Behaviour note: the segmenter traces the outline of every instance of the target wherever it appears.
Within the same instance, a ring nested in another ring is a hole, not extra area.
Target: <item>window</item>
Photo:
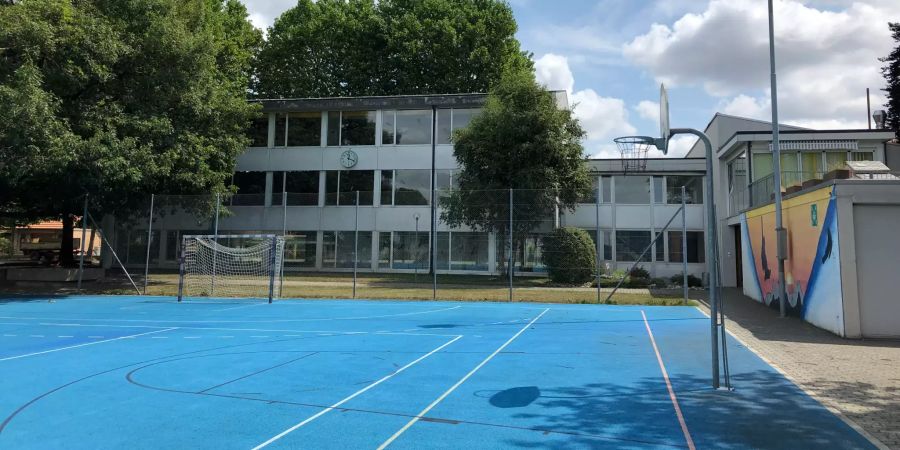
[[[392,256],[391,267],[395,269],[428,270],[429,264],[429,232],[392,232],[392,248],[391,246]]]
[[[488,234],[479,232],[438,232],[437,241],[436,266],[438,269],[447,270],[488,271]]]
[[[431,130],[432,126],[431,121],[432,110],[401,110],[397,111],[383,111],[383,126],[382,145],[389,145],[394,144],[399,145],[422,145],[431,143]]]
[[[177,261],[179,253],[180,245],[180,240],[179,231],[170,230],[166,232],[166,242],[164,260],[167,261]]]
[[[340,139],[341,145],[347,146],[356,145],[375,145],[375,111],[344,111],[339,114],[341,114]]]
[[[607,176],[603,176],[601,179],[601,185],[602,203],[610,203],[612,202],[611,198],[612,194],[611,183],[611,177]]]
[[[378,236],[378,268],[391,268],[391,232],[379,232]]]
[[[321,146],[321,112],[301,112],[299,113],[293,113],[289,114],[287,128],[287,146]]]
[[[381,173],[381,178],[380,205],[393,205],[393,178],[394,172],[391,170],[382,170]]]
[[[682,202],[681,187],[685,186],[685,203],[690,204],[703,204],[703,176],[673,176],[671,175],[666,177],[667,195],[667,202],[671,204],[679,204]]]
[[[129,265],[144,265],[146,261],[147,243],[147,230],[119,228],[116,233],[116,252],[123,263]],[[150,254],[150,264],[158,262],[159,250],[159,230],[154,230],[151,237]]]
[[[654,242],[655,252],[654,251],[655,256],[654,261],[658,261],[660,262],[665,261],[665,246],[664,237],[660,237],[660,233],[656,232],[654,235],[654,239],[656,239],[655,244]]]
[[[822,174],[822,168],[821,166],[822,156],[821,152],[800,152],[802,174],[801,181],[805,181],[817,178],[821,178]]]
[[[663,177],[659,176],[653,176],[653,203],[664,203],[665,201],[664,193],[663,188]]]
[[[615,202],[618,204],[650,204],[650,177],[646,176],[615,176]]]
[[[275,122],[274,147],[284,147],[286,142],[286,136],[287,118],[286,114],[282,113],[278,113],[275,118]]]
[[[543,262],[543,236],[539,235],[533,235],[526,237],[521,247],[516,248],[515,265],[515,270],[521,272],[541,272],[546,271],[546,267]]]
[[[268,115],[263,116],[253,120],[248,131],[249,136],[251,140],[250,147],[268,147],[268,142],[269,120]]]
[[[612,250],[611,231],[607,230],[600,230],[601,235],[602,245],[600,256],[602,260],[612,260]],[[588,229],[587,231],[591,238],[594,246],[596,249],[597,229]]]
[[[371,267],[371,253],[372,231],[362,231],[358,232],[358,241],[356,231],[327,231],[323,233],[323,267],[328,268],[354,268],[354,254],[356,249],[358,249],[358,256],[356,260],[357,267],[362,268],[367,268]]]
[[[746,152],[742,152],[740,156],[728,163],[729,192],[741,191],[747,188],[746,169]]]
[[[442,109],[438,110],[437,127],[438,135],[437,144],[450,144],[453,132],[459,129],[467,127],[471,121],[477,114],[481,112],[481,108],[462,108],[458,109]]]
[[[700,231],[687,231],[687,263],[704,263],[705,249],[703,237],[704,233]],[[682,262],[682,231],[668,231],[669,262]]]
[[[623,261],[632,262],[638,260],[642,253],[651,243],[651,235],[649,230],[645,231],[627,230],[616,230],[615,234],[616,244],[616,261]]]
[[[359,170],[361,171],[326,171],[326,205],[356,205],[356,192],[359,191],[360,205],[372,205],[373,200],[374,178],[374,171]]]
[[[782,183],[785,188],[800,183],[800,177],[798,157],[798,152],[781,153],[781,155],[781,166],[780,168],[782,176]]]
[[[757,181],[770,175],[773,173],[773,158],[771,153],[754,153],[752,163],[752,173],[753,181]]]
[[[874,153],[872,152],[852,152],[852,160],[855,161],[873,161],[874,159]]]
[[[319,188],[319,171],[292,171],[290,172],[275,172],[273,176],[273,182],[272,205],[282,205],[282,190],[287,193],[286,204],[289,206],[314,206],[318,205]]]
[[[588,204],[592,204],[596,203],[597,199],[600,178],[595,175],[592,179],[592,186],[590,191],[579,200],[579,203]]]
[[[340,129],[341,115],[340,111],[330,111],[327,115],[327,146],[340,146]]]
[[[430,185],[431,179],[429,170],[396,170],[394,173],[394,205],[430,205]]]
[[[266,172],[249,172],[235,172],[233,176],[232,183],[237,189],[237,193],[231,197],[231,206],[261,206],[265,204],[266,181]]]
[[[289,231],[285,237],[284,250],[284,263],[285,267],[297,267],[310,268],[315,267],[316,259],[317,233],[314,231]]]
[[[457,188],[458,186],[457,180],[452,170],[436,170],[435,173],[436,178],[435,182],[436,184],[435,188],[437,197],[442,199],[449,196],[451,191]]]
[[[844,169],[846,165],[846,162],[848,154],[844,150],[839,152],[825,152],[825,167],[827,172],[837,169]]]

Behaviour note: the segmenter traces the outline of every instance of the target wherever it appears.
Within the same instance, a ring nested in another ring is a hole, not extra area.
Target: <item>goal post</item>
[[[267,234],[263,235],[183,235],[181,245],[181,255],[179,261],[179,276],[178,301],[180,302],[186,297],[224,297],[267,298],[269,303],[280,296],[280,283],[275,283],[282,275],[284,236]]]

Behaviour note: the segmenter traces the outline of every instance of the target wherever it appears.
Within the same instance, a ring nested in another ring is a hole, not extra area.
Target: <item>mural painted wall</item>
[[[833,186],[783,200],[783,224],[787,232],[787,258],[785,262],[785,273],[788,309],[791,314],[798,315],[814,325],[844,336],[842,294],[836,207]],[[773,204],[743,213],[741,218],[744,288],[745,294],[767,305],[778,308],[777,238],[775,234],[775,210]]]

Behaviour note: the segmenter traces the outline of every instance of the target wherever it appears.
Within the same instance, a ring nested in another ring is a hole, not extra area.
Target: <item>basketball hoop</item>
[[[624,173],[633,172],[642,172],[646,170],[647,157],[650,147],[655,145],[655,139],[647,136],[626,136],[613,139],[620,152],[623,170]]]

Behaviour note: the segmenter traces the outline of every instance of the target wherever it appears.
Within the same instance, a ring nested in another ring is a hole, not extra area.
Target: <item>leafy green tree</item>
[[[516,25],[511,9],[504,1],[490,0],[299,0],[297,5],[277,18],[259,55],[257,93],[260,98],[346,96],[487,92],[505,70],[532,71],[530,56],[522,51],[515,37]]]
[[[887,64],[882,68],[882,72],[887,84],[886,88],[882,89],[887,93],[887,103],[884,105],[888,108],[887,113],[887,127],[895,132],[897,139],[900,139],[900,22],[888,24],[894,41],[897,45],[888,56],[879,60]]]
[[[570,284],[579,284],[591,281],[596,273],[596,249],[593,241],[587,231],[572,227],[563,227],[555,230],[543,240],[543,259],[548,268],[548,274],[551,280],[557,283]]]
[[[0,214],[25,222],[56,217],[63,220],[64,238],[61,250],[62,264],[72,264],[72,216],[81,214],[83,194],[89,193],[94,217],[111,212],[122,217],[145,205],[149,193],[193,194],[225,191],[238,154],[246,148],[245,130],[258,107],[246,102],[254,51],[261,44],[261,35],[247,20],[247,10],[236,0],[24,0],[0,8],[0,105]]]
[[[531,74],[523,71],[514,71],[505,75],[489,94],[483,111],[465,128],[456,131],[454,135],[454,155],[462,167],[456,177],[459,186],[442,199],[443,210],[441,219],[453,227],[464,225],[477,230],[495,232],[502,243],[508,238],[509,216],[509,189],[513,189],[513,232],[515,248],[522,250],[527,234],[551,223],[555,210],[574,210],[578,200],[590,192],[591,183],[581,142],[586,134],[570,110],[559,108],[552,94],[537,83]]]

